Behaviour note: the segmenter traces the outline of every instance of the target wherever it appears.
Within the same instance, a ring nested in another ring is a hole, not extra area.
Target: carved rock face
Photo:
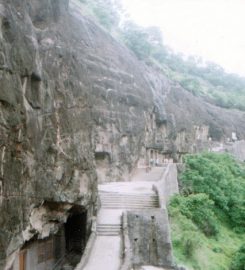
[[[24,1],[14,0],[0,0],[0,214],[0,269],[4,262],[5,258],[24,243],[22,233],[29,227],[31,213],[45,202],[80,204],[89,210],[88,223],[95,211],[97,191],[97,170],[99,181],[128,180],[131,172],[141,157],[145,159],[146,152],[151,149],[171,155],[175,153],[193,151],[194,126],[213,126],[212,130],[224,137],[228,135],[232,130],[236,130],[238,137],[244,136],[244,114],[237,111],[228,111],[204,104],[181,88],[175,86],[160,72],[151,67],[147,67],[122,45],[117,42],[89,19],[83,16],[83,11],[76,0],[71,0],[68,8],[68,0],[28,0]],[[39,234],[38,230],[34,230],[32,234]]]
[[[111,179],[123,175],[124,169],[127,174],[137,160],[139,150],[144,141],[145,124],[144,113],[151,110],[152,94],[147,91],[147,85],[137,66],[137,60],[128,52],[100,29],[88,20],[81,17],[79,22],[67,8],[67,1],[1,1],[0,68],[0,160],[0,208],[1,212],[0,253],[1,266],[4,264],[4,259],[34,235],[41,238],[55,231],[51,221],[45,221],[44,229],[32,225],[35,212],[35,224],[42,224],[43,217],[52,214],[42,215],[42,202],[61,204],[80,204],[89,210],[88,223],[95,210],[97,182],[94,153],[100,142],[105,148],[102,134],[106,133],[107,155],[110,159],[106,176]],[[63,212],[64,218],[58,219],[56,223],[64,223],[67,210],[61,207],[59,214]]]

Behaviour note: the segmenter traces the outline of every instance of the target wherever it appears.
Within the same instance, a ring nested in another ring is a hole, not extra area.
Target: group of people
[[[159,166],[160,164],[158,157],[157,159],[155,159],[151,158],[149,162],[149,164],[151,167],[155,166]]]

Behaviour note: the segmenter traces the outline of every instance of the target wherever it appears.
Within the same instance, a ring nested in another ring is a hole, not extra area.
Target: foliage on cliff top
[[[193,269],[226,270],[224,269],[241,270],[244,265],[244,253],[242,247],[238,250],[245,239],[244,229],[245,215],[244,207],[245,185],[245,165],[236,161],[234,158],[226,154],[204,153],[196,155],[187,155],[185,158],[186,169],[181,176],[181,194],[173,197],[170,203],[169,208],[171,223],[174,252],[177,261],[184,263]]]
[[[111,33],[113,32],[115,37],[126,44],[130,50],[132,50],[139,59],[144,61],[148,64],[156,64],[160,66],[165,74],[171,79],[179,83],[182,87],[196,96],[201,97],[207,101],[221,107],[228,108],[234,108],[245,111],[245,79],[235,74],[226,73],[222,67],[216,64],[210,62],[204,63],[201,58],[192,56],[185,58],[180,54],[174,53],[163,43],[161,31],[156,27],[144,28],[130,21],[125,21],[120,25],[120,15],[123,13],[120,7],[120,1],[104,0],[79,0],[91,10],[94,17],[101,25]]]

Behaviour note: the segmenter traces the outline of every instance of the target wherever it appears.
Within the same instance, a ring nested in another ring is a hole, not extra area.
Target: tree
[[[149,35],[145,29],[141,27],[138,26],[132,22],[128,22],[124,25],[123,30],[123,36],[126,44],[136,55],[141,60],[149,58],[149,57],[151,53],[152,46],[149,40]]]

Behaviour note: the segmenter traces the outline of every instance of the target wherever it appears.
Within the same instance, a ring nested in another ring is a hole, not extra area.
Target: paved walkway
[[[85,270],[116,270],[120,268],[121,262],[121,236],[97,236],[94,244],[93,249],[90,255],[90,258],[87,264],[84,269]]]

